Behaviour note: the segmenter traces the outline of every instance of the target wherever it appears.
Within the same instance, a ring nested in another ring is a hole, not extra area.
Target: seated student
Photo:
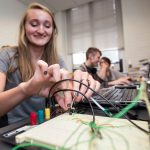
[[[111,62],[110,59],[108,57],[103,57],[100,59],[99,65],[100,65],[100,71],[99,72],[99,74],[100,76],[104,81],[110,82],[109,84],[115,85],[115,84],[119,84],[121,82],[122,84],[128,84],[129,83],[129,79],[131,78],[122,73],[121,72],[111,69]],[[111,83],[110,81],[112,81]]]
[[[104,80],[100,78],[101,77],[97,74],[97,70],[96,67],[97,67],[100,60],[100,58],[102,55],[101,51],[97,48],[93,47],[90,47],[86,52],[86,62],[84,62],[84,63],[80,65],[79,69],[85,72],[87,72],[93,76],[93,78],[101,83],[104,81]]]
[[[78,70],[74,72],[73,77],[70,77],[70,73],[64,69],[59,69],[64,67],[62,60],[58,56],[56,49],[56,43],[57,29],[54,18],[52,14],[49,9],[42,5],[37,3],[34,3],[29,6],[24,15],[20,24],[19,41],[18,46],[14,47],[6,47],[0,51],[0,117],[7,114],[9,124],[23,119],[29,116],[32,111],[37,111],[45,108],[45,97],[47,98],[51,87],[54,83],[63,79],[68,79],[73,78],[79,81],[81,81],[88,85],[87,80],[90,81],[89,85],[92,89],[96,91],[100,88],[100,84],[92,78],[92,76],[87,73]],[[69,91],[62,94],[56,94],[55,98],[59,105],[66,110],[68,109],[74,95],[74,92]],[[79,83],[68,81],[59,85],[59,89],[72,89],[79,90]],[[80,91],[88,98],[92,95],[92,91],[87,89],[85,86],[81,86]],[[80,93],[75,100],[79,102],[82,98],[82,95]]]
[[[113,81],[105,81],[104,75],[103,74],[103,70],[100,69],[98,72],[96,68],[97,67],[100,61],[100,58],[102,55],[101,51],[97,48],[93,47],[89,47],[87,51],[86,52],[86,61],[82,64],[80,65],[79,69],[83,71],[87,72],[92,75],[95,80],[99,81],[102,85],[104,87],[110,86],[118,84],[128,84],[130,83],[129,78],[129,77],[120,78]]]

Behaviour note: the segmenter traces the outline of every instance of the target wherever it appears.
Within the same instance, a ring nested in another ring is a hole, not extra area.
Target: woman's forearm
[[[1,92],[0,95],[0,116],[2,116],[12,109],[17,105],[23,101],[24,99],[28,97],[29,96],[25,94],[21,88],[20,85],[12,89],[5,91]]]

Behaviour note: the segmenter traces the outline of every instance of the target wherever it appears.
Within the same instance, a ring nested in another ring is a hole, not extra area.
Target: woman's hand
[[[96,91],[98,91],[100,87],[100,83],[92,78],[93,77],[86,72],[83,72],[79,70],[76,70],[71,76],[70,74],[67,70],[61,69],[61,79],[73,79],[81,82],[85,84],[89,87]],[[77,92],[70,91],[66,91],[66,92],[59,93],[55,95],[56,100],[60,106],[66,110],[69,108],[72,101],[75,96],[75,101],[79,102],[81,100],[84,98],[82,95]],[[75,90],[80,92],[88,98],[90,98],[93,93],[92,91],[85,86],[77,82],[68,80],[61,83],[59,87],[61,89],[68,89]]]
[[[60,66],[57,64],[52,65],[48,67],[48,64],[45,62],[41,60],[40,59],[37,63],[35,72],[33,76],[29,81],[21,83],[19,86],[21,87],[23,92],[24,92],[25,95],[30,96],[34,95],[38,95],[46,97],[48,96],[48,93],[50,88],[53,84],[54,83],[60,80]]]
[[[24,82],[19,85],[22,90],[24,93],[24,94],[28,96],[37,95],[45,97],[48,97],[49,92],[53,84],[61,80],[66,79],[73,79],[81,82],[85,84],[89,87],[96,91],[98,91],[100,87],[100,83],[99,82],[94,80],[91,75],[90,76],[87,72],[83,72],[79,70],[76,70],[71,76],[70,72],[64,69],[60,69],[60,66],[57,64],[52,65],[48,67],[47,63],[41,60],[40,59],[37,63],[37,66],[35,72],[33,76],[29,81],[25,82]],[[55,93],[55,98],[59,105],[65,110],[66,110],[69,108],[74,96],[76,96],[75,101],[79,101],[83,99],[84,98],[81,94],[77,94],[77,92],[69,91],[69,89],[74,90],[80,91],[83,94],[88,98],[93,94],[93,92],[85,86],[77,82],[68,80],[69,81],[64,81],[59,84],[53,89],[52,88],[52,93],[49,93],[52,95],[55,91],[63,89],[68,89],[68,91],[60,92],[56,94]]]
[[[94,80],[92,76],[86,72],[83,72],[79,70],[76,70],[74,73],[74,79],[81,82],[85,84],[92,89],[97,92],[100,88],[100,83],[98,81]],[[73,82],[73,86],[74,90],[80,91],[80,92],[88,98],[90,98],[93,93],[94,92],[85,86],[77,82]],[[75,99],[77,102],[83,99],[84,98],[86,98],[81,95],[82,94],[76,93],[76,99]]]
[[[68,91],[64,91],[60,92],[55,95],[55,98],[58,104],[65,110],[66,110],[71,107],[70,106],[70,105],[72,101],[72,96],[73,94],[72,93],[74,92],[70,91],[69,90],[69,89],[72,90],[73,88],[73,84],[72,84],[73,82],[69,80],[68,81],[64,81],[59,84],[58,85],[56,89],[56,90],[67,89]],[[68,79],[72,79],[72,76],[69,71],[68,71],[64,69],[60,69],[60,80]],[[55,89],[54,90],[55,92]]]
[[[50,66],[45,62],[41,60],[40,59],[37,63],[36,69],[34,74],[32,78],[29,81],[25,82],[24,82],[19,85],[23,92],[27,97],[34,95],[40,95],[38,96],[48,97],[49,93],[50,90],[53,84],[61,80],[71,78],[70,74],[67,70],[63,69],[60,69],[60,68],[59,64],[55,64]],[[68,108],[68,103],[70,106],[72,99],[72,93],[71,91],[68,91],[64,92],[60,92],[56,94],[55,93],[55,98],[58,103],[63,109],[67,110]],[[72,89],[72,81],[64,81],[56,86],[53,90],[52,88],[52,93],[50,93],[52,96],[53,92],[54,92],[61,89]]]

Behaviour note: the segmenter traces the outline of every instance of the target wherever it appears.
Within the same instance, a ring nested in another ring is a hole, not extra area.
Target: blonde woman
[[[56,46],[57,27],[53,16],[49,9],[42,5],[37,3],[32,3],[27,9],[22,19],[20,24],[20,28],[18,46],[14,47],[9,47],[5,48],[0,51],[0,117],[7,113],[8,119],[8,123],[12,123],[28,117],[32,111],[36,111],[40,109],[44,109],[45,105],[44,99],[48,96],[49,88],[56,82],[63,79],[70,78],[69,72],[63,69],[64,65],[63,61],[59,58],[57,53]],[[93,79],[88,73],[84,73],[78,70],[73,75],[74,79],[81,81],[88,85],[90,82],[90,87],[97,91],[99,88],[100,84]],[[68,109],[68,104],[70,104],[72,100],[72,92],[65,92],[63,98],[59,94],[55,96],[55,98],[59,105],[66,110]],[[78,83],[69,82],[69,84],[62,83],[61,88],[69,88],[79,90],[79,85]],[[82,86],[79,91],[89,97],[93,94],[90,90],[87,91],[86,87]],[[79,101],[83,98],[79,94],[75,101]]]

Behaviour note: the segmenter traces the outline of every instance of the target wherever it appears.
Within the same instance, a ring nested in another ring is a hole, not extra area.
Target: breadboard
[[[102,126],[101,127],[100,131],[102,135],[102,139],[98,138],[91,140],[92,139],[91,128],[83,122],[91,122],[92,120],[92,116],[88,115],[80,114],[72,115],[66,114],[62,114],[64,115],[59,116],[44,123],[23,133],[16,136],[16,142],[19,143],[25,142],[38,143],[43,144],[47,146],[53,146],[57,149],[63,147],[64,149],[75,150],[101,150],[99,149],[108,150],[130,150],[128,149],[135,150],[149,150],[150,148],[150,143],[148,135],[147,135],[140,130],[138,129],[125,119],[121,119],[111,118],[96,116],[96,124],[100,126]],[[139,125],[143,128],[148,130],[148,126],[147,122],[141,121],[134,121],[135,123]]]

